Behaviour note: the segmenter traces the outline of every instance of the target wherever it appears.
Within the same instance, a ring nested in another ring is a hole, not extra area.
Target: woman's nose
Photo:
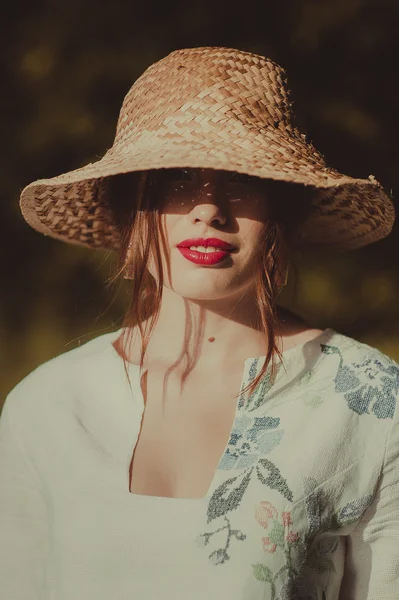
[[[226,223],[228,217],[223,209],[218,202],[211,200],[209,196],[205,199],[201,199],[193,208],[190,213],[190,219],[194,222],[201,220],[206,222],[211,223],[216,220],[221,224]]]

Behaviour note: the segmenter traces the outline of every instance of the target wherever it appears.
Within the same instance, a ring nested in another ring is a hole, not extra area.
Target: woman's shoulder
[[[100,356],[111,347],[112,342],[118,335],[119,331],[114,331],[96,336],[70,350],[61,353],[36,367],[14,386],[5,399],[4,405],[8,407],[12,404],[14,410],[28,410],[30,405],[36,411],[39,402],[47,397],[60,397],[71,390],[74,384],[84,373],[85,365],[92,364],[96,365]]]

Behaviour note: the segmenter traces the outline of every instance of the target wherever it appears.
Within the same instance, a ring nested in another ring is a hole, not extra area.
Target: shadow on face
[[[233,221],[241,217],[258,221],[278,223],[288,241],[294,246],[296,233],[312,208],[312,200],[317,190],[312,186],[261,178],[234,171],[181,167],[183,168],[156,169],[144,172],[134,172],[108,177],[106,181],[109,204],[112,211],[118,228],[125,239],[137,210],[149,213],[184,215],[200,204],[217,204],[225,218],[230,232],[234,231]],[[146,179],[142,196],[138,192],[143,173]]]
[[[241,173],[208,169],[173,168],[152,171],[149,175],[147,188],[151,197],[153,205],[157,206],[160,212],[165,213],[185,214],[198,204],[217,204],[220,209],[227,217],[232,214],[237,217],[254,218],[258,220],[266,219],[267,198],[265,186],[260,178]]]

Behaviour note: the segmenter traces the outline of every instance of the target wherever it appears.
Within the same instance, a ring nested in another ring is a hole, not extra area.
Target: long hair
[[[148,344],[160,310],[164,277],[161,257],[160,240],[166,252],[165,239],[159,226],[159,208],[151,192],[156,180],[156,170],[115,175],[106,179],[107,195],[120,236],[121,244],[116,270],[109,280],[111,285],[125,275],[131,280],[131,301],[123,320],[124,336],[133,333],[133,327],[138,326],[142,340],[140,360],[142,370]],[[295,264],[293,260],[301,224],[308,214],[316,188],[293,183],[264,179],[265,198],[271,198],[268,220],[259,252],[259,260],[255,275],[256,304],[258,309],[257,327],[265,333],[265,361],[257,377],[236,395],[249,391],[251,395],[272,365],[270,375],[272,382],[276,374],[275,355],[283,362],[282,354],[277,345],[277,336],[278,321],[276,300],[284,284],[288,271],[295,273],[295,290],[297,281]],[[151,251],[154,257],[158,276],[158,284],[147,268]],[[126,355],[122,353],[127,377]]]

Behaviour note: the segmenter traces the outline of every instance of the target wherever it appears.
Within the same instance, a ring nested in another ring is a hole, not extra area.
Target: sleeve
[[[5,401],[0,418],[0,597],[9,600],[44,600],[43,588],[44,568],[48,545],[48,524],[46,507],[33,467],[23,449],[23,442],[12,428],[12,413],[16,412],[10,394]]]
[[[347,544],[344,575],[341,585],[339,600],[390,600],[399,599],[399,430],[398,407],[395,414],[386,449],[381,479],[375,496],[372,503],[363,514],[355,528],[348,537]]]

